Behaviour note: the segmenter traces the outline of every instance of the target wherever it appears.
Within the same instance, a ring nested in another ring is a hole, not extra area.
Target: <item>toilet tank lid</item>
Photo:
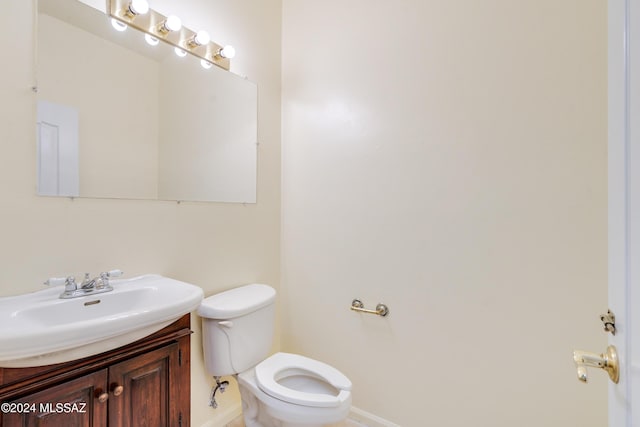
[[[201,303],[197,311],[201,317],[215,319],[230,319],[247,314],[273,303],[275,301],[276,291],[270,286],[263,284],[250,284],[222,292],[205,298]]]

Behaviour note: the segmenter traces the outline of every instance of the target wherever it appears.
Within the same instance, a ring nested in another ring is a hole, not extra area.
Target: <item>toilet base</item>
[[[326,424],[309,423],[289,422],[274,418],[269,412],[269,408],[262,402],[245,386],[239,384],[242,404],[242,411],[245,424],[245,427],[322,427]]]
[[[246,427],[321,427],[347,419],[350,407],[350,400],[340,407],[334,408],[324,408],[302,407],[284,402],[268,395],[258,388],[254,368],[238,375],[237,380],[241,397],[243,417]]]

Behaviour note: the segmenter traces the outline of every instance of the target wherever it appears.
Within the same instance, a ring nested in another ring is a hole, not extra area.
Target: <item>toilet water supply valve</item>
[[[215,395],[219,389],[222,394],[226,391],[226,387],[229,385],[229,381],[220,381],[221,377],[214,377],[214,378],[216,382],[216,385],[212,387],[211,395],[210,397],[209,404],[212,408],[216,409],[218,405],[215,399]]]

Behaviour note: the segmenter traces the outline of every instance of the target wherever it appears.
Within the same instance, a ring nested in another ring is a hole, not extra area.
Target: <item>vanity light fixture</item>
[[[157,30],[160,34],[165,35],[170,32],[174,32],[179,31],[182,27],[182,22],[180,18],[174,15],[171,15],[168,17],[157,26]]]
[[[169,44],[175,48],[176,55],[183,57],[188,53],[202,60],[202,65],[208,67],[215,65],[226,70],[230,69],[230,63],[235,54],[235,49],[230,46],[225,46],[212,42],[208,32],[204,30],[194,31],[182,25],[182,21],[175,15],[166,16],[149,7],[148,0],[106,0],[109,16],[114,19],[113,26],[119,31],[123,31],[129,26],[141,31],[147,35],[145,38],[149,44],[154,45],[160,40]]]
[[[117,31],[122,32],[126,30],[127,29],[127,25],[113,18],[111,20],[111,24],[113,28]]]
[[[205,69],[209,69],[211,68],[213,64],[209,61],[205,59],[201,59],[201,66]]]
[[[149,45],[154,46],[158,45],[159,43],[159,39],[149,34],[145,34],[145,40]]]
[[[149,3],[145,0],[131,0],[128,5],[123,11],[123,15],[130,19],[134,19],[138,15],[144,15],[148,13],[149,9]]]
[[[207,45],[210,41],[210,37],[208,32],[204,30],[199,30],[198,32],[186,41],[186,45],[190,48],[195,48],[200,46]]]

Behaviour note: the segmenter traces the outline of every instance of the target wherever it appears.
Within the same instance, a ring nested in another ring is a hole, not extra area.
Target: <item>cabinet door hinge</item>
[[[180,411],[178,419],[178,426],[181,427],[182,427],[182,414]]]
[[[180,367],[182,364],[182,353],[181,349],[179,349],[178,356],[178,361]]]

